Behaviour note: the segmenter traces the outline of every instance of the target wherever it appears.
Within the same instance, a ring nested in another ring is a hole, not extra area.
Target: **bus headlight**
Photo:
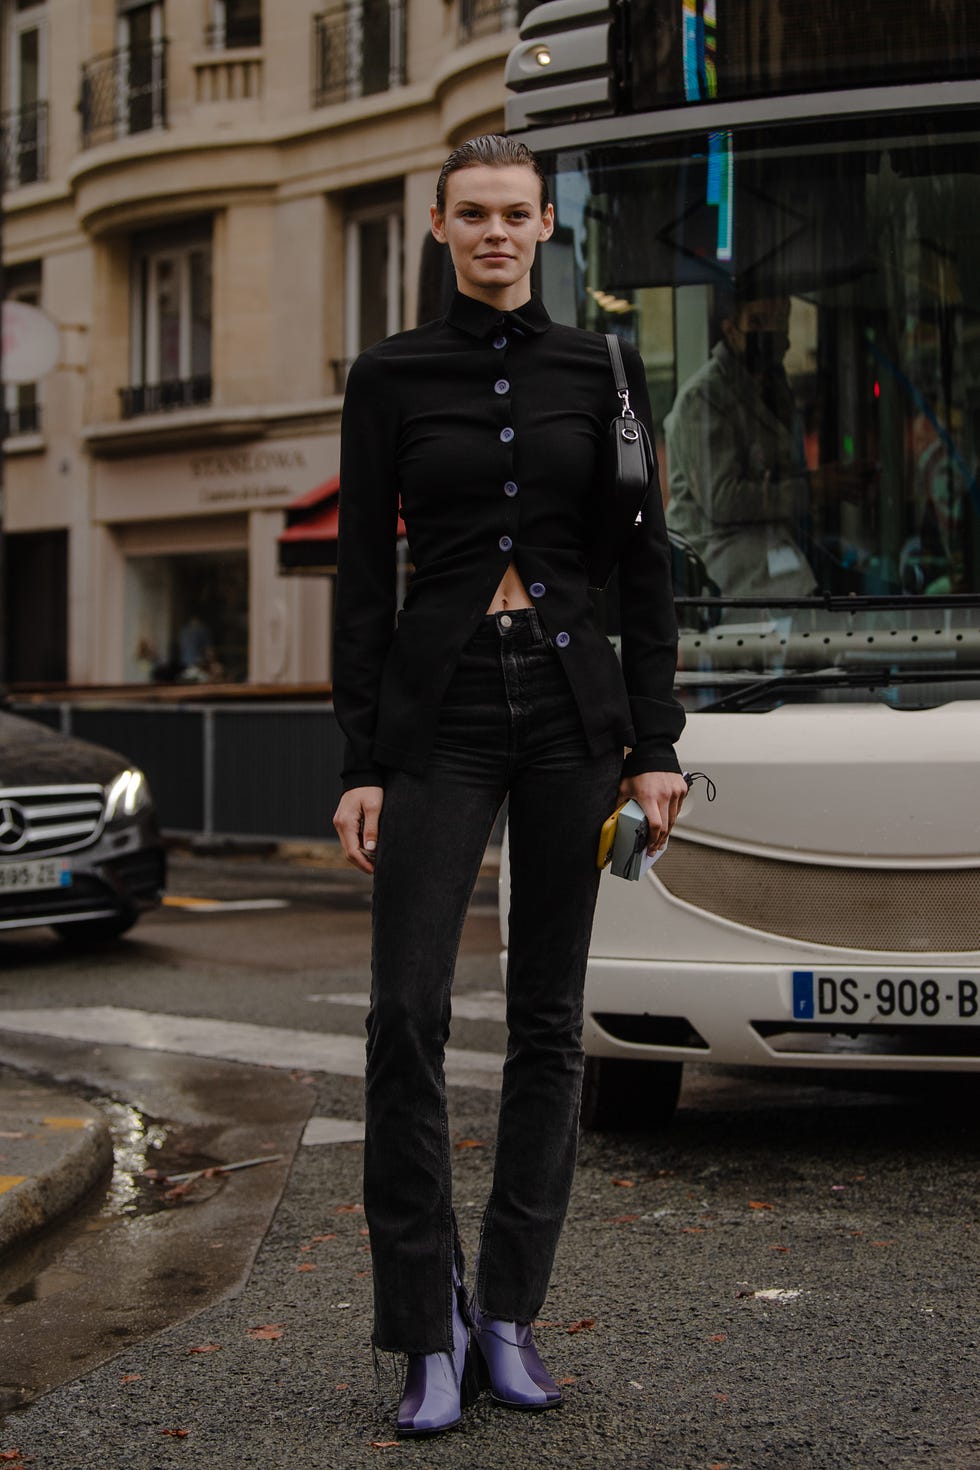
[[[139,769],[127,769],[119,774],[106,788],[105,819],[107,823],[130,819],[152,803],[148,784],[144,775]]]

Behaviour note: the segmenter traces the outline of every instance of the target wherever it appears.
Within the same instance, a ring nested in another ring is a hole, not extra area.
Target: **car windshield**
[[[547,159],[553,177],[559,229],[541,259],[543,296],[555,317],[631,339],[644,357],[654,414],[681,629],[680,686],[695,704],[716,699],[726,683],[797,673],[862,671],[854,680],[811,680],[799,698],[885,698],[893,674],[905,700],[918,672],[925,704],[977,691],[962,675],[980,669],[980,116],[959,112],[954,119],[852,120],[570,148]]]

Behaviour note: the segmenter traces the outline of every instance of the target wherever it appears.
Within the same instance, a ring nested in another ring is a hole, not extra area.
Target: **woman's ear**
[[[445,230],[445,223],[444,216],[439,213],[435,205],[430,205],[430,223],[431,233],[437,242],[442,244],[447,243],[447,238]]]
[[[538,242],[543,242],[549,239],[554,232],[555,224],[554,207],[550,202],[542,213],[542,222],[538,237]]]

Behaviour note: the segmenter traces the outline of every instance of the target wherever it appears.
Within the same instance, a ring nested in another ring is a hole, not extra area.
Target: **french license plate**
[[[68,888],[72,883],[71,861],[61,858],[0,862],[0,893],[15,890],[34,891],[38,890]]]
[[[980,1024],[980,974],[946,974],[941,976],[888,974],[834,970],[793,971],[792,986],[793,1018],[799,1021],[821,1023],[830,1021],[855,1024]]]

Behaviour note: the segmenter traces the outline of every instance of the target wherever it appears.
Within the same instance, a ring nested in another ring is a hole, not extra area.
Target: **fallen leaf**
[[[12,1450],[0,1452],[0,1461],[8,1461],[21,1460],[24,1458],[18,1448]]]
[[[756,1210],[773,1210],[774,1206],[770,1203],[751,1200],[749,1202],[749,1208]]]
[[[572,1334],[587,1330],[592,1330],[595,1325],[595,1318],[583,1319],[569,1325],[566,1330],[570,1334]]]
[[[137,1372],[128,1373],[120,1376],[120,1381],[123,1384],[138,1381],[142,1379],[142,1374]]]
[[[348,1204],[336,1207],[336,1213],[355,1214],[363,1214],[363,1204]]]
[[[317,1270],[317,1266],[312,1263],[301,1263],[296,1268],[297,1272],[305,1272],[303,1273],[314,1272]]]
[[[358,1232],[360,1236],[367,1236],[371,1233],[367,1227],[361,1227]]]
[[[713,1462],[709,1465],[708,1470],[730,1470],[730,1462]]]
[[[481,1149],[486,1146],[483,1142],[475,1139],[467,1138],[457,1142],[456,1149]]]
[[[349,1384],[346,1382],[335,1384],[335,1390],[338,1391],[346,1390],[349,1388]]]
[[[270,1324],[247,1329],[247,1335],[251,1338],[259,1340],[275,1340],[281,1338],[284,1332],[284,1327],[280,1324]]]
[[[576,1381],[574,1376],[567,1375],[556,1380],[556,1381],[559,1386],[568,1386],[573,1385]]]
[[[614,1178],[611,1182],[615,1187],[630,1188],[635,1187],[633,1180]]]
[[[780,1253],[790,1253],[790,1247],[779,1245],[771,1245],[769,1250]]]
[[[727,1339],[727,1335],[723,1333],[718,1333],[709,1336],[708,1340],[713,1343],[724,1343]]]
[[[895,1244],[894,1240],[875,1240],[870,1242],[869,1242],[872,1246],[879,1247],[887,1247]]]
[[[727,1394],[720,1392],[716,1392],[713,1396],[717,1401],[726,1403],[729,1402],[729,1397]]]
[[[201,1355],[208,1354],[221,1350],[221,1344],[210,1342],[199,1346],[193,1347],[188,1350],[189,1354]]]
[[[325,1234],[315,1235],[310,1239],[314,1243],[319,1243],[328,1240],[337,1239],[336,1231]],[[303,1247],[303,1249],[307,1249],[311,1247]]]
[[[541,1319],[536,1319],[533,1323],[534,1328],[545,1328],[560,1327],[565,1324],[561,1321],[557,1321]]]
[[[611,1217],[611,1223],[631,1223],[636,1221],[641,1217],[636,1212],[629,1214],[625,1214],[614,1217]]]
[[[189,1433],[188,1429],[165,1429],[159,1432],[163,1436],[178,1438],[188,1437]]]
[[[373,1440],[369,1442],[370,1447],[384,1449],[399,1447],[402,1442],[397,1440],[391,1441],[381,1441]]]

